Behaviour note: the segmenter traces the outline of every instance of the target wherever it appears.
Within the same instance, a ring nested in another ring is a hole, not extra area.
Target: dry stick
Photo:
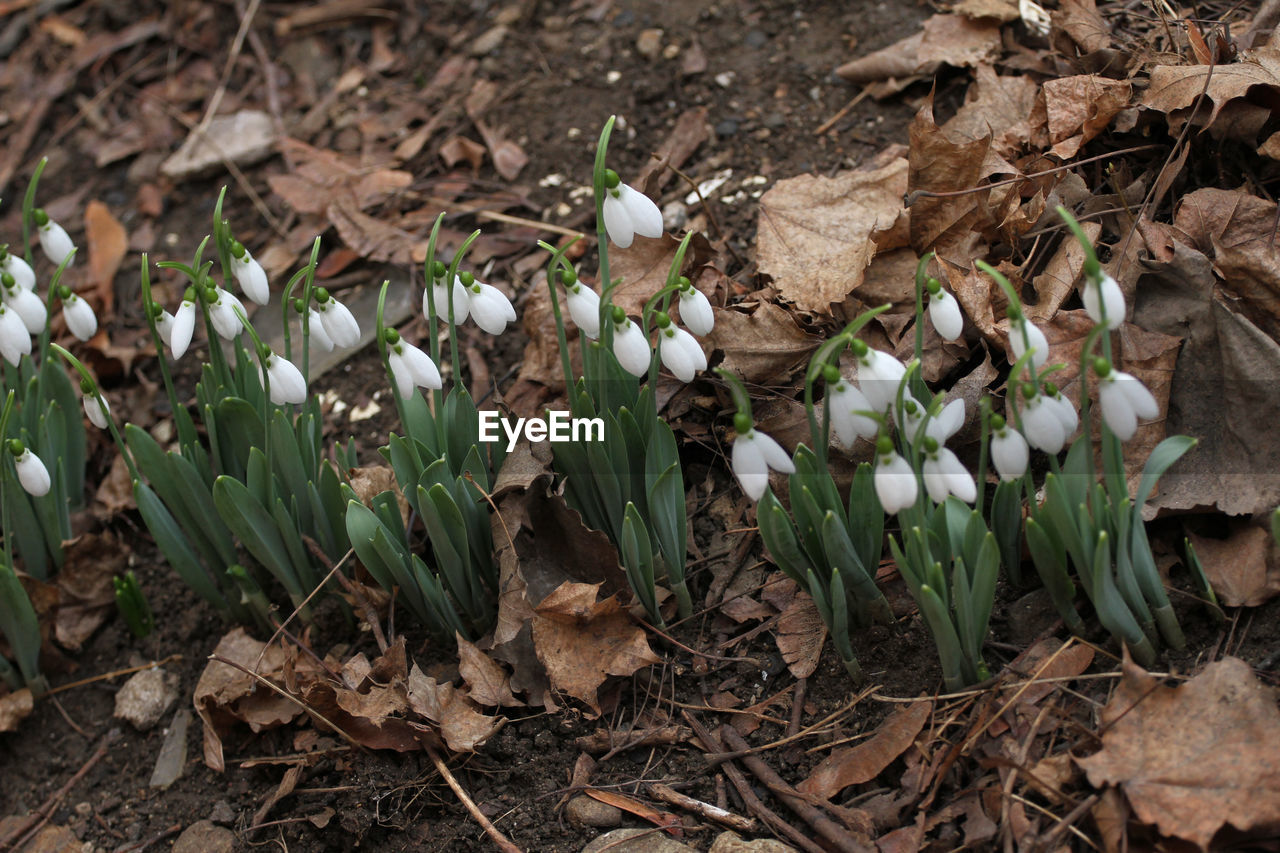
[[[142,665],[114,671],[89,677],[52,688],[44,694],[46,697],[78,687],[104,680],[109,680],[119,676],[128,675],[141,671],[161,666],[168,663],[182,660],[182,654],[174,654],[162,660],[155,661]]]
[[[754,813],[776,833],[786,838],[808,853],[826,853],[825,849],[786,821],[768,807],[756,796],[741,770],[731,762],[726,761],[720,767],[748,808]],[[699,721],[686,711],[682,711],[682,715],[703,743],[706,750],[712,752],[723,752],[724,748],[718,739],[704,727]]]
[[[848,102],[830,118],[814,131],[814,136],[820,136],[833,127],[837,122],[843,118],[855,107],[871,93],[871,85],[866,85],[862,91]]]
[[[797,679],[794,691],[794,696],[792,701],[791,720],[786,731],[786,736],[793,737],[800,732],[807,687],[807,677],[802,677]]]
[[[529,227],[541,231],[558,234],[563,236],[581,238],[585,236],[581,230],[577,230],[553,224],[507,214],[490,210],[479,210],[474,213],[476,218],[520,226]]]
[[[648,793],[656,799],[721,824],[741,833],[753,833],[757,827],[757,820],[737,815],[711,804],[693,798],[679,792],[662,783],[650,783],[647,787]]]
[[[497,828],[480,810],[453,775],[443,760],[432,746],[425,745],[426,750],[435,767],[473,818],[481,825],[485,832],[500,850],[504,853],[522,853],[521,849],[503,835]]]
[[[172,825],[147,839],[143,839],[126,846],[118,848],[114,853],[137,853],[158,842],[171,835],[177,834],[184,828],[182,823]]]
[[[111,744],[119,734],[118,730],[111,729],[103,737],[98,747],[81,768],[62,786],[55,792],[33,813],[24,821],[0,839],[0,850],[11,849],[20,849],[38,833],[50,819],[57,807],[75,785],[106,755]]]
[[[728,759],[757,754],[784,746],[804,738],[824,728],[841,716],[850,711],[866,698],[879,689],[881,685],[872,685],[857,694],[848,702],[819,721],[772,742],[755,747],[749,747],[745,750],[735,751],[717,754],[707,754],[706,759],[713,764]],[[823,749],[836,745],[828,744],[818,748]]]
[[[840,825],[783,780],[763,759],[753,755],[747,755],[740,760],[776,796],[794,812],[805,820],[817,833],[830,842],[842,853],[873,853],[874,848],[858,840],[844,827]],[[750,746],[733,727],[725,723],[719,731],[723,742],[732,749],[746,749]]]

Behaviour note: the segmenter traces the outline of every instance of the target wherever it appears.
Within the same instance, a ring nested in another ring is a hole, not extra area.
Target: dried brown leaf
[[[459,654],[459,672],[467,687],[467,695],[479,705],[489,707],[505,706],[510,707],[519,707],[525,705],[513,695],[508,674],[493,660],[473,644],[458,634],[456,637]]]
[[[1099,135],[1122,110],[1129,106],[1132,95],[1132,84],[1096,75],[1078,75],[1072,77],[1058,78],[1045,81],[1043,88],[1051,153],[1065,159],[1073,156],[1089,141]]]
[[[749,304],[741,303],[732,309],[715,309],[715,327],[708,339],[714,348],[725,352],[723,367],[738,374],[748,383],[773,384],[784,381],[789,374],[803,364],[820,343],[821,339],[802,330],[789,312],[770,302],[757,302],[753,313],[745,313],[737,309],[748,308]]]
[[[433,679],[423,674],[415,664],[409,675],[408,686],[408,700],[414,711],[437,726],[446,745],[455,752],[473,752],[501,727],[503,719],[483,714],[457,689],[450,683],[438,683]]]
[[[1031,118],[1039,88],[1035,81],[1024,75],[999,76],[991,65],[983,64],[974,69],[974,80],[966,94],[965,103],[943,127],[947,133],[975,139],[990,138],[994,149],[1001,157],[1010,158],[1025,148],[1031,138]]]
[[[884,721],[871,739],[854,747],[838,749],[816,767],[809,776],[796,787],[803,793],[830,799],[850,785],[863,783],[872,780],[910,747],[929,719],[933,708],[933,702],[923,699],[896,710]]]
[[[128,236],[123,226],[111,213],[104,203],[92,199],[85,209],[85,227],[88,246],[89,286],[96,299],[100,321],[105,322],[113,317],[114,307],[114,279],[128,248]]]
[[[1144,107],[1169,114],[1173,130],[1186,116],[1185,112],[1203,93],[1212,101],[1213,107],[1207,119],[1208,124],[1213,124],[1226,103],[1234,99],[1246,97],[1253,86],[1266,86],[1274,90],[1280,88],[1280,47],[1268,46],[1240,57],[1239,61],[1222,65],[1156,66],[1151,69],[1149,87],[1142,100]]]
[[[901,199],[907,189],[907,162],[901,158],[873,171],[849,171],[833,177],[803,175],[779,181],[761,198],[758,225],[758,264],[761,272],[771,276],[781,297],[795,304],[799,310],[827,314],[833,302],[841,302],[860,285],[865,270],[876,252],[903,246],[900,239],[885,239],[906,216]]]
[[[781,655],[792,675],[797,678],[805,678],[813,674],[818,666],[827,629],[811,597],[806,593],[801,592],[796,594],[777,620],[776,644]]]
[[[1280,594],[1280,568],[1273,557],[1274,545],[1269,530],[1245,524],[1234,524],[1231,534],[1225,539],[1210,538],[1189,534],[1189,538],[1219,601],[1226,606],[1258,606]]]
[[[1110,46],[1110,30],[1096,6],[1095,0],[1061,0],[1059,8],[1052,13],[1051,18],[1053,27],[1061,30],[1086,54],[1104,50]]]
[[[1139,819],[1156,826],[1162,834],[1184,839],[1207,851],[1218,831],[1229,825],[1242,832],[1273,833],[1280,829],[1280,715],[1273,690],[1260,684],[1249,665],[1234,657],[1209,664],[1200,674],[1184,684],[1172,688],[1127,660],[1123,678],[1101,715],[1102,750],[1079,761],[1093,786],[1120,785]]]

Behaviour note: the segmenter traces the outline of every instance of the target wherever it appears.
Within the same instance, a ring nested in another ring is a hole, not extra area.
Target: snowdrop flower
[[[313,307],[308,307],[307,330],[310,341],[324,352],[332,352],[335,348],[335,344],[329,336],[325,328],[321,314]]]
[[[1085,309],[1089,317],[1097,324],[1102,324],[1104,308],[1107,328],[1114,331],[1123,325],[1126,308],[1124,296],[1119,285],[1112,276],[1103,272],[1098,280],[1086,275],[1082,296]]]
[[[40,458],[23,446],[22,442],[12,438],[9,442],[9,450],[15,457],[14,461],[18,478],[24,490],[33,496],[39,497],[49,493],[51,486],[51,479],[48,470]]]
[[[702,292],[693,287],[688,278],[681,276],[680,281],[679,299],[680,315],[686,327],[694,334],[700,337],[710,334],[714,326],[714,313],[709,300]]]
[[[32,212],[37,229],[38,240],[44,253],[54,265],[61,265],[75,249],[75,245],[63,227],[48,217],[47,213],[42,209],[37,209]]]
[[[442,389],[442,378],[436,365],[424,351],[401,338],[396,330],[388,329],[384,334],[389,349],[388,362],[399,397],[406,398],[412,396],[416,387],[431,389]]]
[[[611,170],[606,170],[605,176],[606,196],[603,203],[603,217],[608,237],[620,248],[628,248],[632,243],[635,235],[651,238],[661,237],[664,231],[661,212],[655,203],[641,192],[628,185],[621,183],[618,175]]]
[[[315,292],[317,308],[324,331],[335,346],[345,348],[355,347],[360,341],[360,331],[358,323],[349,309],[335,298],[324,288],[317,288]]]
[[[1034,351],[1030,361],[1036,369],[1045,364],[1048,358],[1049,348],[1047,340],[1039,327],[1025,319],[1017,309],[1010,309],[1010,344],[1015,360],[1020,359],[1027,351],[1027,342]]]
[[[898,388],[905,374],[906,367],[892,355],[870,348],[860,340],[853,340],[851,348],[859,364],[858,380],[860,389],[871,405],[871,411],[882,414],[895,402]]]
[[[934,410],[924,427],[926,436],[932,438],[940,444],[945,443],[963,427],[965,416],[965,406],[962,398],[956,398],[949,403]],[[906,423],[903,430],[915,441],[919,438],[919,429],[924,420],[925,409],[909,395],[904,394],[904,411]]]
[[[273,353],[264,347],[264,362],[266,366],[266,374],[269,381],[271,402],[277,405],[300,404],[305,402],[307,394],[306,382],[300,370],[291,362]]]
[[[1075,432],[1079,424],[1079,417],[1074,405],[1068,400],[1052,382],[1043,382],[1043,391],[1046,403],[1057,416],[1063,427],[1064,435],[1068,438]]]
[[[682,382],[691,382],[698,371],[707,369],[707,360],[705,354],[695,338],[688,332],[676,326],[664,312],[657,312],[655,316],[659,328],[658,337],[658,349],[663,365]]]
[[[447,271],[443,263],[437,261],[430,294],[433,300],[437,316],[447,323],[449,316],[449,289],[442,283]],[[452,289],[454,320],[456,325],[461,325],[469,316],[469,304],[468,291],[456,274]],[[430,318],[430,304],[428,300],[428,292],[424,289],[423,300],[423,316]]]
[[[1100,358],[1095,361],[1095,371],[1100,379],[1099,395],[1104,423],[1122,441],[1128,441],[1136,432],[1139,418],[1149,420],[1159,417],[1159,406],[1151,392],[1135,376],[1113,369],[1106,359]]]
[[[1065,444],[1067,434],[1055,406],[1030,383],[1024,383],[1023,392],[1026,402],[1021,414],[1023,430],[1027,441],[1030,446],[1052,455],[1060,452]]]
[[[264,306],[269,300],[269,286],[266,274],[260,263],[253,257],[241,243],[234,241],[231,246],[232,272],[243,293],[254,302]]]
[[[771,437],[754,429],[747,415],[740,413],[735,417],[735,429],[738,433],[732,448],[732,469],[744,492],[753,500],[758,501],[768,487],[768,473],[770,469],[787,474],[795,473],[795,466],[785,450]]]
[[[567,308],[571,318],[585,336],[593,340],[598,338],[600,330],[599,313],[600,297],[593,289],[580,282],[575,281],[568,289],[566,299]]]
[[[1029,460],[1029,447],[1026,440],[1020,432],[1008,425],[1001,415],[992,415],[990,422],[992,435],[989,448],[993,464],[1001,479],[1005,481],[1015,480],[1023,476],[1027,468]]]
[[[21,287],[27,290],[32,290],[35,286],[35,273],[29,264],[22,258],[9,252],[5,249],[0,249],[0,273],[6,273],[13,276],[16,283]]]
[[[873,411],[865,395],[858,388],[838,374],[838,370],[833,367],[837,374],[836,381],[829,393],[826,404],[829,408],[831,425],[840,444],[847,448],[851,448],[859,438],[873,439],[880,428],[876,421],[861,412]]]
[[[614,305],[614,326],[613,349],[615,357],[626,371],[637,377],[643,377],[648,373],[652,356],[648,338],[638,325],[626,317],[624,310]]]
[[[92,383],[87,380],[81,380],[82,403],[86,416],[93,425],[100,429],[108,429],[109,424],[110,408],[105,396],[99,397]]]
[[[927,288],[930,295],[928,307],[929,316],[940,336],[947,341],[955,341],[961,336],[963,329],[963,316],[958,301],[941,287],[941,283],[936,279],[930,278],[927,283]]]
[[[18,313],[7,306],[0,304],[0,353],[7,362],[16,366],[19,362],[22,355],[31,353],[31,337]]]
[[[972,503],[976,498],[976,484],[974,478],[952,451],[931,438],[926,438],[924,443],[925,457],[922,467],[922,477],[929,497],[936,503],[943,503],[949,495],[954,495],[966,503]]]
[[[892,440],[887,436],[881,435],[877,442],[876,462],[873,482],[877,497],[886,514],[893,515],[915,504],[918,494],[918,485],[915,473],[907,461],[899,454],[894,451]]]
[[[175,321],[174,315],[169,312],[157,303],[153,303],[152,306],[153,315],[155,319],[156,331],[164,345],[171,347],[172,333]]]
[[[243,313],[243,305],[237,297],[222,288],[215,288],[212,303],[209,308],[210,319],[217,334],[228,341],[234,338],[243,330],[242,321],[236,311],[236,307]]]
[[[88,341],[96,334],[98,327],[97,318],[90,305],[84,300],[64,286],[59,288],[62,305],[62,316],[67,327],[75,337],[82,341]]]
[[[470,316],[483,331],[493,335],[501,335],[509,322],[514,322],[517,318],[515,309],[505,294],[494,286],[478,281],[469,273],[463,273],[460,277],[464,286],[467,290]]]
[[[32,290],[22,287],[10,272],[2,272],[0,278],[4,292],[4,302],[17,313],[22,320],[28,332],[33,335],[38,334],[44,329],[47,321],[47,309],[44,302]]]
[[[178,309],[173,316],[173,321],[169,332],[168,345],[175,360],[180,359],[190,346],[194,331],[196,309],[194,288],[188,288]]]

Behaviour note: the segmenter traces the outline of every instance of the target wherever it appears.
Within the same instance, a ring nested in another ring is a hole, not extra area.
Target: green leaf
[[[885,513],[875,493],[873,469],[869,463],[861,463],[856,470],[850,492],[847,531],[863,565],[872,573],[878,568],[883,552],[883,537]]]
[[[25,590],[17,578],[12,566],[0,564],[0,626],[26,683],[34,685],[39,682],[39,654],[41,643],[39,623],[35,611]]]
[[[254,558],[270,572],[284,587],[295,602],[300,601],[309,590],[303,590],[301,580],[294,571],[293,563],[276,521],[271,514],[243,483],[224,474],[215,481],[213,492],[214,503],[221,518]]]
[[[842,587],[852,594],[856,605],[855,613],[858,624],[892,624],[892,611],[876,584],[874,575],[863,563],[847,533],[843,516],[833,511],[828,511],[823,522],[822,534],[827,565],[837,572],[842,581]]]
[[[208,573],[175,520],[156,493],[149,486],[134,480],[133,493],[140,515],[166,559],[187,585],[220,610],[226,611],[230,608],[221,590]]]
[[[757,505],[757,517],[760,535],[770,556],[778,567],[798,584],[805,585],[807,575],[812,568],[812,563],[801,546],[790,518],[770,489],[767,489]]]
[[[265,447],[265,429],[257,409],[242,397],[225,397],[214,407],[216,422],[218,449],[220,453],[219,469],[222,473],[242,480],[251,448]],[[206,427],[212,426],[206,422]]]
[[[991,526],[996,538],[1001,560],[1010,581],[1015,586],[1020,587],[1024,585],[1021,562],[1022,520],[1022,497],[1021,484],[1017,481],[1002,481],[995,487],[991,508]]]
[[[1079,635],[1083,630],[1083,624],[1074,604],[1075,587],[1069,576],[1065,562],[1065,552],[1059,545],[1055,545],[1048,533],[1040,526],[1035,518],[1028,518],[1025,524],[1027,544],[1037,573],[1048,590],[1056,608],[1070,631]]]
[[[657,602],[654,567],[649,532],[633,503],[628,503],[624,511],[620,549],[622,562],[633,591],[645,608],[651,620],[661,628],[664,624]]]
[[[1197,440],[1188,436],[1177,435],[1168,437],[1159,443],[1151,452],[1144,467],[1137,495],[1134,502],[1134,512],[1140,514],[1142,509],[1160,477],[1179,459],[1197,444]]]

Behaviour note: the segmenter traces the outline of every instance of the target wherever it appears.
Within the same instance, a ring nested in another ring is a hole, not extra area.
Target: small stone
[[[598,837],[584,847],[582,853],[668,853],[695,853],[695,849],[651,828],[627,828],[614,830]]]
[[[228,825],[235,822],[236,816],[234,811],[226,800],[219,800],[213,807],[210,813],[208,820],[216,824]]]
[[[617,827],[621,824],[623,817],[622,811],[616,807],[587,796],[578,796],[571,799],[565,806],[565,814],[570,823],[577,826],[587,826],[601,828]]]
[[[731,71],[726,72],[722,72],[713,77],[716,83],[723,88],[729,88],[733,83],[737,75]]]
[[[221,169],[226,160],[238,166],[252,166],[276,152],[276,133],[273,119],[268,113],[258,110],[242,110],[233,114],[214,117],[203,136],[190,135],[176,152],[161,164],[161,173],[175,180],[184,180]],[[216,146],[205,140],[217,140]]]
[[[731,831],[723,831],[713,842],[707,853],[797,853],[796,848],[775,839],[760,839],[748,841],[744,840]]]
[[[636,41],[636,50],[642,56],[648,59],[653,59],[657,57],[662,47],[663,30],[659,28],[652,28],[641,31]]]
[[[178,698],[177,677],[158,667],[137,672],[124,684],[116,695],[114,717],[129,721],[138,731],[146,731],[155,726]]]
[[[168,729],[163,743],[157,757],[149,783],[150,787],[165,789],[181,776],[185,766],[187,747],[187,733],[191,720],[191,712],[186,708],[180,708],[176,713]]]
[[[80,802],[75,805],[74,808],[75,813],[83,817],[87,817],[91,815],[93,811],[93,807],[91,803],[87,802]]]
[[[206,819],[190,825],[177,839],[172,848],[172,853],[232,853],[235,847],[236,837],[232,831],[224,827],[217,826]]]
[[[473,41],[470,47],[471,54],[475,56],[485,56],[498,48],[509,32],[509,28],[504,25],[498,25],[488,30]]]
[[[664,229],[668,231],[680,231],[688,221],[688,210],[686,205],[678,200],[667,203],[662,209]]]
[[[663,58],[668,60],[675,59],[681,52],[679,45],[673,43],[665,46],[662,51]]]
[[[717,136],[724,138],[735,136],[738,131],[739,125],[738,120],[730,119],[726,119],[716,123],[715,130]]]
[[[761,47],[768,43],[769,38],[767,34],[758,29],[753,29],[748,31],[745,37],[744,42],[748,47],[755,48]]]

